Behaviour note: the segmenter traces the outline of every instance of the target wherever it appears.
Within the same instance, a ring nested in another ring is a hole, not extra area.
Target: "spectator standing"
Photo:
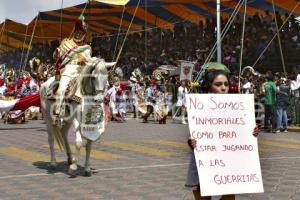
[[[287,79],[285,78],[281,78],[278,82],[278,84],[276,92],[277,93],[276,98],[276,103],[275,107],[276,113],[275,111],[276,117],[275,129],[272,131],[275,133],[279,133],[280,131],[287,132],[288,120],[287,113],[287,109],[289,104],[290,90],[290,86],[287,82]]]
[[[292,109],[294,114],[293,115],[294,119],[293,121],[294,125],[299,126],[300,126],[300,68],[298,65],[297,71],[298,69],[298,73],[296,79],[291,81],[290,86],[291,86],[291,90],[293,95],[293,99],[292,102],[294,106]]]
[[[274,81],[273,80],[273,76],[271,72],[269,72],[267,76],[267,81],[264,85],[264,95],[265,93],[264,100],[265,115],[264,124],[264,129],[267,130],[271,131],[272,127],[270,130],[269,125],[270,125],[269,122],[271,122],[271,126],[274,128],[275,121],[274,120],[274,107],[276,100],[276,85]]]

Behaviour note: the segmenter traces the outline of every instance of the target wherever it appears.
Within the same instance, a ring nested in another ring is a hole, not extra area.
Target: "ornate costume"
[[[168,94],[163,91],[159,91],[157,94],[157,99],[155,107],[155,112],[158,116],[158,120],[160,124],[166,124],[166,119],[169,111]]]
[[[144,86],[142,82],[143,82],[143,76],[139,68],[137,68],[132,72],[132,76],[130,78],[131,83],[132,81],[131,88],[131,97],[133,106],[134,118],[136,118],[138,113],[140,112],[144,114],[147,112],[144,98]]]
[[[186,107],[186,98],[185,96],[188,92],[187,88],[185,87],[180,86],[178,89],[177,97],[177,101],[176,106],[177,106],[181,107],[182,106]]]
[[[87,28],[83,20],[79,19],[75,21],[75,28],[72,39],[64,39],[54,53],[54,58],[57,60],[56,65],[58,74],[60,75],[59,86],[56,93],[57,96],[55,114],[61,117],[64,116],[64,111],[63,100],[65,96],[65,93],[70,82],[70,81],[79,76],[79,75],[89,59],[91,59],[91,49],[90,45],[84,43],[87,32]]]
[[[147,88],[145,92],[145,104],[147,107],[147,112],[144,116],[143,118],[143,122],[146,123],[148,122],[148,117],[153,113],[154,107],[156,103],[156,99],[157,87],[155,79],[150,81],[150,86],[148,87]]]

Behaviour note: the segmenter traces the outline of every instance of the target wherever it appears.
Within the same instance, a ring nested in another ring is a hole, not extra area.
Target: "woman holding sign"
[[[225,94],[229,93],[230,84],[229,79],[229,71],[227,67],[222,64],[216,63],[209,63],[202,68],[203,72],[200,76],[201,82],[201,91],[204,93],[210,93]],[[200,185],[199,180],[196,163],[194,153],[192,156],[187,175],[186,187],[192,188],[195,200],[211,200],[211,196],[201,197],[200,190]],[[188,143],[189,146],[193,151],[196,147],[196,140],[189,138]],[[223,195],[221,200],[235,200],[235,195]],[[255,126],[254,131],[252,135],[257,136],[259,132],[259,128]]]

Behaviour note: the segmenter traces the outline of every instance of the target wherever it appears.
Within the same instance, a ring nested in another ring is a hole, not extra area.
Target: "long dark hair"
[[[201,93],[208,93],[211,87],[214,80],[217,76],[222,75],[226,76],[229,84],[229,89],[230,87],[230,81],[229,74],[226,72],[222,70],[219,70],[211,72],[206,72],[205,76],[204,77],[204,81],[201,83],[200,88]]]

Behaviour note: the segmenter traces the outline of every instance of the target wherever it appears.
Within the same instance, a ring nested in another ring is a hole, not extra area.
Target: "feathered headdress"
[[[83,31],[84,33],[88,33],[87,32],[88,27],[85,21],[85,19],[83,15],[81,14],[79,18],[75,20],[75,25],[74,32],[75,32],[79,30]]]

